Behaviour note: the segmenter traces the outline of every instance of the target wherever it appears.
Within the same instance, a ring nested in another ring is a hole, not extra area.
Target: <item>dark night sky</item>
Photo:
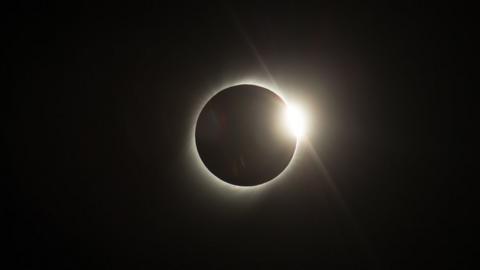
[[[129,6],[108,5],[80,6],[21,2],[2,10],[3,55],[2,68],[9,86],[3,135],[9,157],[7,180],[8,255],[16,269],[49,267],[70,268],[191,268],[264,267],[383,269],[410,269],[414,267],[449,266],[467,267],[473,239],[458,241],[455,236],[469,216],[469,210],[455,205],[468,204],[466,196],[451,183],[463,181],[452,162],[463,159],[453,144],[459,140],[457,116],[461,94],[470,76],[464,69],[472,33],[468,26],[471,19],[462,7],[425,5],[403,2],[397,5],[301,4],[296,1],[270,4],[192,4]],[[220,85],[246,77],[269,79],[257,56],[262,59],[277,84],[308,102],[311,121],[308,139],[324,164],[336,188],[329,184],[313,155],[305,153],[288,179],[260,194],[240,196],[212,189],[188,161],[187,151],[191,133],[191,120],[203,98]]]

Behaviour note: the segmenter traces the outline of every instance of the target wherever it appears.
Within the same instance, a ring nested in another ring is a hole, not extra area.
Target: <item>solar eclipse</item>
[[[208,170],[223,181],[236,186],[256,186],[267,182],[278,176],[289,164],[294,154],[298,141],[304,132],[305,124],[300,111],[297,107],[288,105],[281,97],[272,91],[260,86],[247,84],[241,84],[226,88],[214,95],[203,107],[197,119],[195,131],[195,144],[201,160]]]

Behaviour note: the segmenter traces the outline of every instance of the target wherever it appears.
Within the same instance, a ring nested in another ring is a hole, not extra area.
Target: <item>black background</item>
[[[42,267],[79,268],[227,268],[235,266],[254,268],[304,268],[401,269],[438,266],[458,269],[467,267],[473,240],[456,238],[470,212],[466,197],[456,186],[466,186],[453,164],[463,158],[453,146],[460,138],[457,117],[462,89],[467,88],[469,47],[471,18],[466,8],[405,2],[383,5],[280,2],[268,3],[186,3],[134,6],[114,4],[65,5],[21,2],[3,9],[2,24],[4,40],[2,67],[8,87],[4,136],[8,159],[7,184],[8,256],[17,269]],[[203,184],[204,179],[188,157],[192,118],[207,95],[221,84],[249,76],[269,80],[265,65],[279,86],[308,101],[311,122],[308,137],[313,150],[305,152],[289,178],[263,192],[239,195]],[[329,183],[315,156],[316,151],[335,185]]]

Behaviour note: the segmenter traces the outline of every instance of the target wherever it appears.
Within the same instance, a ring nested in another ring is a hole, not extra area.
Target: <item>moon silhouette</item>
[[[288,129],[285,124],[285,114],[288,105],[275,93],[261,86],[243,84],[226,88],[215,95],[208,101],[199,114],[195,130],[195,142],[200,158],[208,170],[220,179],[233,185],[242,186],[255,186],[270,181],[280,174],[289,164],[294,154],[297,140]]]

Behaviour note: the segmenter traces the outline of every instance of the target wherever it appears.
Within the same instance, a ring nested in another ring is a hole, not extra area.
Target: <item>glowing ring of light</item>
[[[210,183],[225,190],[236,192],[242,192],[246,191],[251,192],[255,191],[255,192],[264,190],[273,184],[285,179],[297,163],[299,153],[301,149],[301,137],[297,136],[294,152],[292,158],[289,163],[280,174],[268,181],[259,185],[253,186],[239,186],[228,183],[219,178],[210,171],[205,165],[201,159],[196,145],[195,136],[196,125],[200,114],[204,107],[211,98],[221,91],[227,88],[239,85],[245,85],[243,84],[259,86],[271,91],[280,97],[289,109],[289,104],[285,98],[281,90],[278,89],[272,85],[258,80],[246,79],[222,85],[211,92],[209,94],[199,105],[195,111],[189,137],[189,155],[193,162],[196,171],[200,172],[204,178],[208,179]]]

